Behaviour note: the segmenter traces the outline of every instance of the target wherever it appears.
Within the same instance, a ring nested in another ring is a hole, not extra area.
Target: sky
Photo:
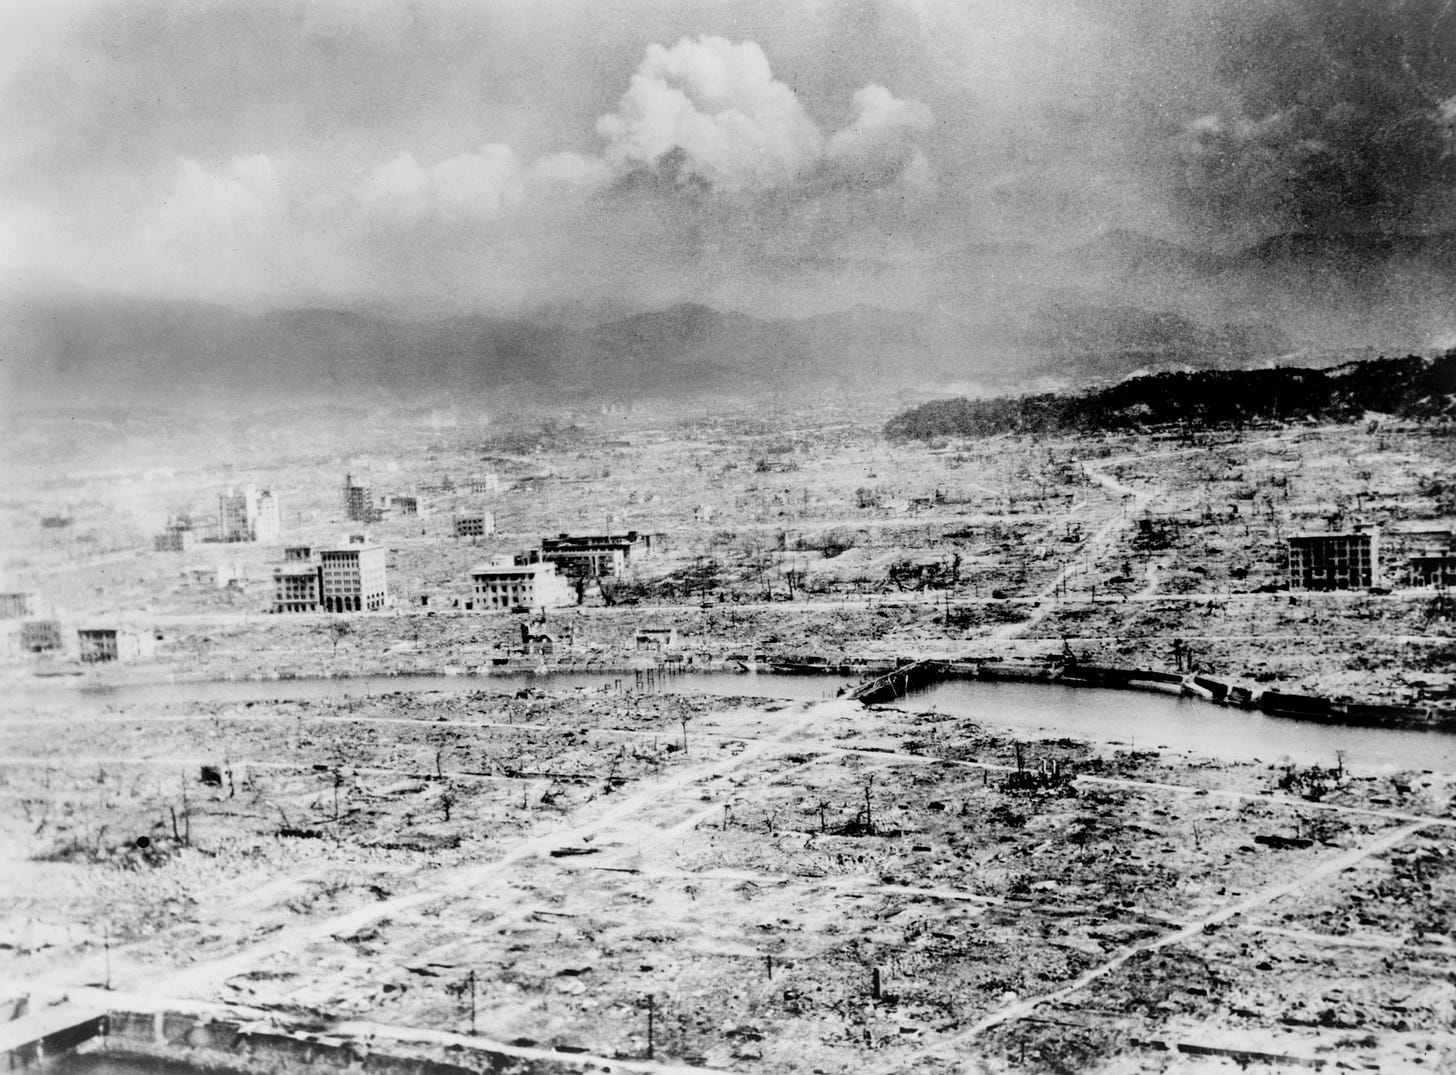
[[[1195,248],[1228,251],[1285,231],[1436,231],[1456,227],[1456,15],[1451,0],[875,0],[723,3],[589,0],[345,2],[330,0],[8,0],[0,9],[0,289],[70,285],[147,297],[197,299],[249,308],[309,305],[506,315],[652,307],[686,299],[759,313],[815,312],[867,302],[913,306],[894,268],[977,248],[1068,247],[1115,228],[1142,232]]]

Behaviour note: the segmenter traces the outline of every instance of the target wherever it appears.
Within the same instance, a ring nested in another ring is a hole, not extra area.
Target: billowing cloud
[[[810,195],[833,187],[876,188],[901,180],[920,189],[931,185],[930,166],[917,140],[934,126],[930,109],[920,102],[900,99],[883,86],[870,84],[853,95],[858,114],[848,126],[827,139],[790,87],[773,77],[767,56],[757,44],[709,36],[684,40],[670,47],[651,45],[615,111],[598,119],[595,130],[605,144],[598,155],[558,151],[526,165],[509,145],[497,143],[426,166],[406,151],[372,168],[354,190],[355,200],[375,219],[406,226],[431,221],[454,225],[493,222],[534,196],[559,196],[564,188],[590,191],[649,177],[660,192],[681,189],[727,195],[795,191]]]
[[[867,186],[880,185],[904,176],[915,185],[923,186],[929,182],[929,164],[919,146],[919,137],[933,128],[934,120],[929,107],[916,101],[899,99],[886,88],[872,84],[858,91],[853,98],[860,112],[851,125],[832,136],[828,142],[826,160],[832,175],[844,181]]]
[[[409,152],[402,152],[393,159],[371,169],[354,190],[355,199],[367,212],[403,225],[429,220],[451,225],[483,223],[496,220],[535,191],[559,192],[564,188],[594,188],[606,183],[610,170],[600,159],[573,153],[558,153],[545,156],[528,166],[523,164],[509,145],[490,143],[477,152],[449,157],[429,167],[422,166]]]
[[[680,184],[694,184],[729,193],[776,188],[792,184],[817,164],[823,148],[823,136],[790,87],[774,78],[763,50],[753,42],[734,44],[721,37],[707,36],[694,40],[685,38],[670,48],[653,44],[614,112],[598,119],[596,131],[606,141],[605,160],[621,173],[643,170]]]
[[[684,298],[798,312],[872,301],[906,306],[928,301],[911,265],[963,296],[1003,248],[1072,246],[1114,227],[1229,253],[1291,229],[1449,231],[1456,223],[1456,7],[1441,0],[1105,0],[855,0],[845,3],[554,0],[546,6],[440,0],[362,8],[345,0],[67,1],[74,15],[51,16],[51,4],[24,0],[42,19],[0,17],[17,35],[0,48],[0,178],[0,264],[11,278],[30,270],[104,287],[255,305],[312,301],[519,312],[526,304],[578,303],[588,293],[620,309]]]
[[[357,189],[357,197],[365,207],[406,223],[430,216],[448,223],[491,221],[522,197],[523,171],[514,151],[508,145],[490,144],[478,151],[448,158],[428,168],[421,166],[412,155],[404,151],[392,160],[371,170]]]
[[[189,157],[178,160],[173,185],[149,220],[144,220],[134,234],[122,238],[119,245],[131,252],[129,271],[144,279],[155,274],[165,279],[180,271],[192,280],[194,287],[221,294],[234,287],[253,288],[260,263],[274,261],[268,249],[277,242],[286,207],[278,177],[268,155],[255,154],[236,157],[224,166],[212,169]]]
[[[174,293],[226,303],[278,302],[286,297],[313,297],[325,282],[337,286],[353,286],[355,280],[338,257],[335,241],[315,205],[310,204],[266,154],[250,154],[215,163],[186,157],[176,160],[170,185],[143,207],[132,225],[102,238],[82,242],[62,231],[53,234],[45,270],[82,280],[93,286],[131,293]]]
[[[615,111],[598,119],[596,130],[606,143],[603,158],[621,177],[644,173],[672,184],[731,194],[783,190],[816,176],[871,186],[892,182],[911,167],[922,180],[929,168],[915,141],[934,124],[929,108],[918,102],[899,99],[881,85],[869,85],[853,96],[860,113],[850,126],[827,139],[791,88],[774,77],[764,51],[755,42],[733,43],[721,37],[705,36],[695,40],[684,38],[669,48],[652,44]]]
[[[158,215],[160,229],[179,235],[246,229],[259,225],[278,209],[280,192],[272,162],[264,153],[235,157],[225,169],[211,171],[195,160],[184,157],[177,162],[177,174],[173,190],[160,207]]]

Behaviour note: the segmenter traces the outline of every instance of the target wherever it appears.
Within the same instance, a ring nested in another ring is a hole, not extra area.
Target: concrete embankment
[[[388,1035],[320,1032],[223,1016],[174,1011],[122,1011],[100,1016],[100,1029],[86,1040],[74,1042],[70,1047],[120,1060],[158,1058],[184,1063],[200,1071],[242,1072],[246,1075],[317,1075],[318,1071],[347,1070],[375,1075],[564,1075],[585,1070],[670,1073],[673,1065],[593,1055],[584,1050],[548,1048],[490,1041],[479,1037],[405,1028],[388,1028]],[[23,1062],[12,1061],[12,1069],[28,1066]]]
[[[106,1033],[108,1020],[104,1012],[64,1003],[17,1014],[0,1027],[0,1053],[5,1059],[5,1070],[13,1071],[42,1063],[48,1059],[67,1052]],[[28,1004],[23,1001],[21,1007],[28,1008]]]
[[[1456,726],[1456,713],[1443,713],[1429,707],[1346,702],[1315,695],[1307,695],[1267,690],[1258,695],[1257,704],[1265,714],[1319,722],[1374,726],[1392,725],[1444,727]]]
[[[1143,691],[1198,697],[1215,704],[1258,709],[1270,716],[1375,727],[1398,726],[1456,728],[1456,713],[1421,706],[1362,703],[1269,690],[1259,691],[1239,683],[1206,675],[1154,669],[1120,668],[1056,661],[1005,661],[989,659],[903,661],[890,670],[867,679],[851,691],[849,696],[865,704],[884,704],[947,679],[1027,680],[1106,689]]]

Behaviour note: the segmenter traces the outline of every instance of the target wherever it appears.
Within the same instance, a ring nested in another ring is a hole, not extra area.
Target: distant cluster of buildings
[[[543,609],[578,604],[588,583],[621,575],[630,564],[652,554],[653,542],[650,535],[630,531],[617,534],[576,535],[565,533],[543,539],[538,548],[512,556],[499,556],[472,569],[473,596],[470,607],[481,610]]]
[[[470,593],[464,600],[464,608],[477,611],[537,610],[577,605],[591,582],[621,574],[631,562],[651,554],[653,544],[651,536],[634,531],[618,534],[575,535],[563,533],[543,540],[540,547],[521,553],[496,556],[470,570]],[[274,613],[377,611],[390,605],[385,548],[358,533],[336,547],[316,550],[306,546],[286,546],[283,563],[274,570]]]
[[[1390,548],[1389,565],[1382,564],[1382,533],[1378,527],[1357,527],[1349,532],[1300,534],[1287,540],[1287,578],[1291,590],[1319,591],[1361,589],[1394,584],[1409,586],[1447,588],[1456,586],[1456,531],[1394,531],[1385,537]]]
[[[417,517],[423,514],[420,498],[412,494],[387,493],[376,497],[370,487],[355,484],[352,475],[346,474],[342,492],[345,518],[351,522],[370,523],[377,522],[389,516],[406,517]]]
[[[270,490],[259,490],[251,483],[240,490],[230,489],[218,496],[218,511],[214,519],[199,526],[189,515],[175,515],[169,518],[162,531],[154,537],[154,550],[164,552],[184,552],[192,548],[203,534],[201,540],[222,543],[253,542],[265,544],[277,543],[281,534],[281,512],[278,497]]]
[[[357,533],[338,546],[316,550],[309,546],[291,546],[284,549],[284,563],[274,571],[274,613],[295,613],[379,611],[390,603],[388,587],[386,549]]]
[[[633,562],[653,554],[653,536],[629,530],[621,533],[575,534],[564,532],[543,538],[537,548],[494,557],[470,570],[470,589],[457,603],[473,611],[532,611],[577,605],[591,585],[623,574]],[[273,573],[272,612],[286,614],[374,612],[391,606],[387,549],[364,533],[352,533],[331,546],[287,545]],[[196,520],[189,514],[174,515],[153,541],[157,551],[184,552],[200,542],[278,544],[282,532],[279,497],[271,490],[250,485],[220,493],[216,518]],[[28,592],[0,593],[0,619],[17,620],[18,628],[7,635],[21,651],[32,654],[68,652],[68,637],[57,619],[40,616],[38,595]],[[152,636],[117,627],[82,627],[74,633],[74,654],[84,663],[120,662],[150,651]],[[345,475],[342,493],[344,515],[352,522],[369,523],[390,514],[413,518],[424,513],[420,499],[412,495],[390,494],[376,498],[370,488]],[[453,536],[474,540],[495,534],[495,519],[490,511],[472,508],[452,515]],[[468,482],[470,492],[499,492],[502,483],[492,473]],[[651,634],[637,640],[640,648],[674,648],[676,636]]]
[[[44,614],[39,595],[33,592],[0,592],[0,621],[19,621],[14,630],[6,633],[7,645],[27,655],[60,654],[66,653],[69,637],[58,618]],[[82,663],[100,663],[131,659],[151,652],[154,638],[146,633],[110,626],[77,628],[74,633],[75,644],[73,653]]]

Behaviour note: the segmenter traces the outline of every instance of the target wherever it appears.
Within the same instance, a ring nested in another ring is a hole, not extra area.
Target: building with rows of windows
[[[1302,590],[1342,590],[1372,587],[1379,584],[1381,576],[1379,559],[1378,532],[1374,528],[1347,533],[1304,534],[1288,538],[1288,576],[1290,588]]]
[[[278,613],[315,613],[321,609],[321,587],[320,568],[313,563],[291,562],[274,570],[274,592],[273,612]]]
[[[362,536],[353,536],[347,545],[319,551],[320,603],[327,612],[376,611],[384,608],[388,602],[386,548],[372,543]]]
[[[568,580],[558,575],[555,564],[542,562],[518,564],[512,557],[504,556],[473,568],[471,573],[474,590],[472,609],[480,611],[509,611],[515,609],[537,609],[563,607],[574,603],[574,593]]]

